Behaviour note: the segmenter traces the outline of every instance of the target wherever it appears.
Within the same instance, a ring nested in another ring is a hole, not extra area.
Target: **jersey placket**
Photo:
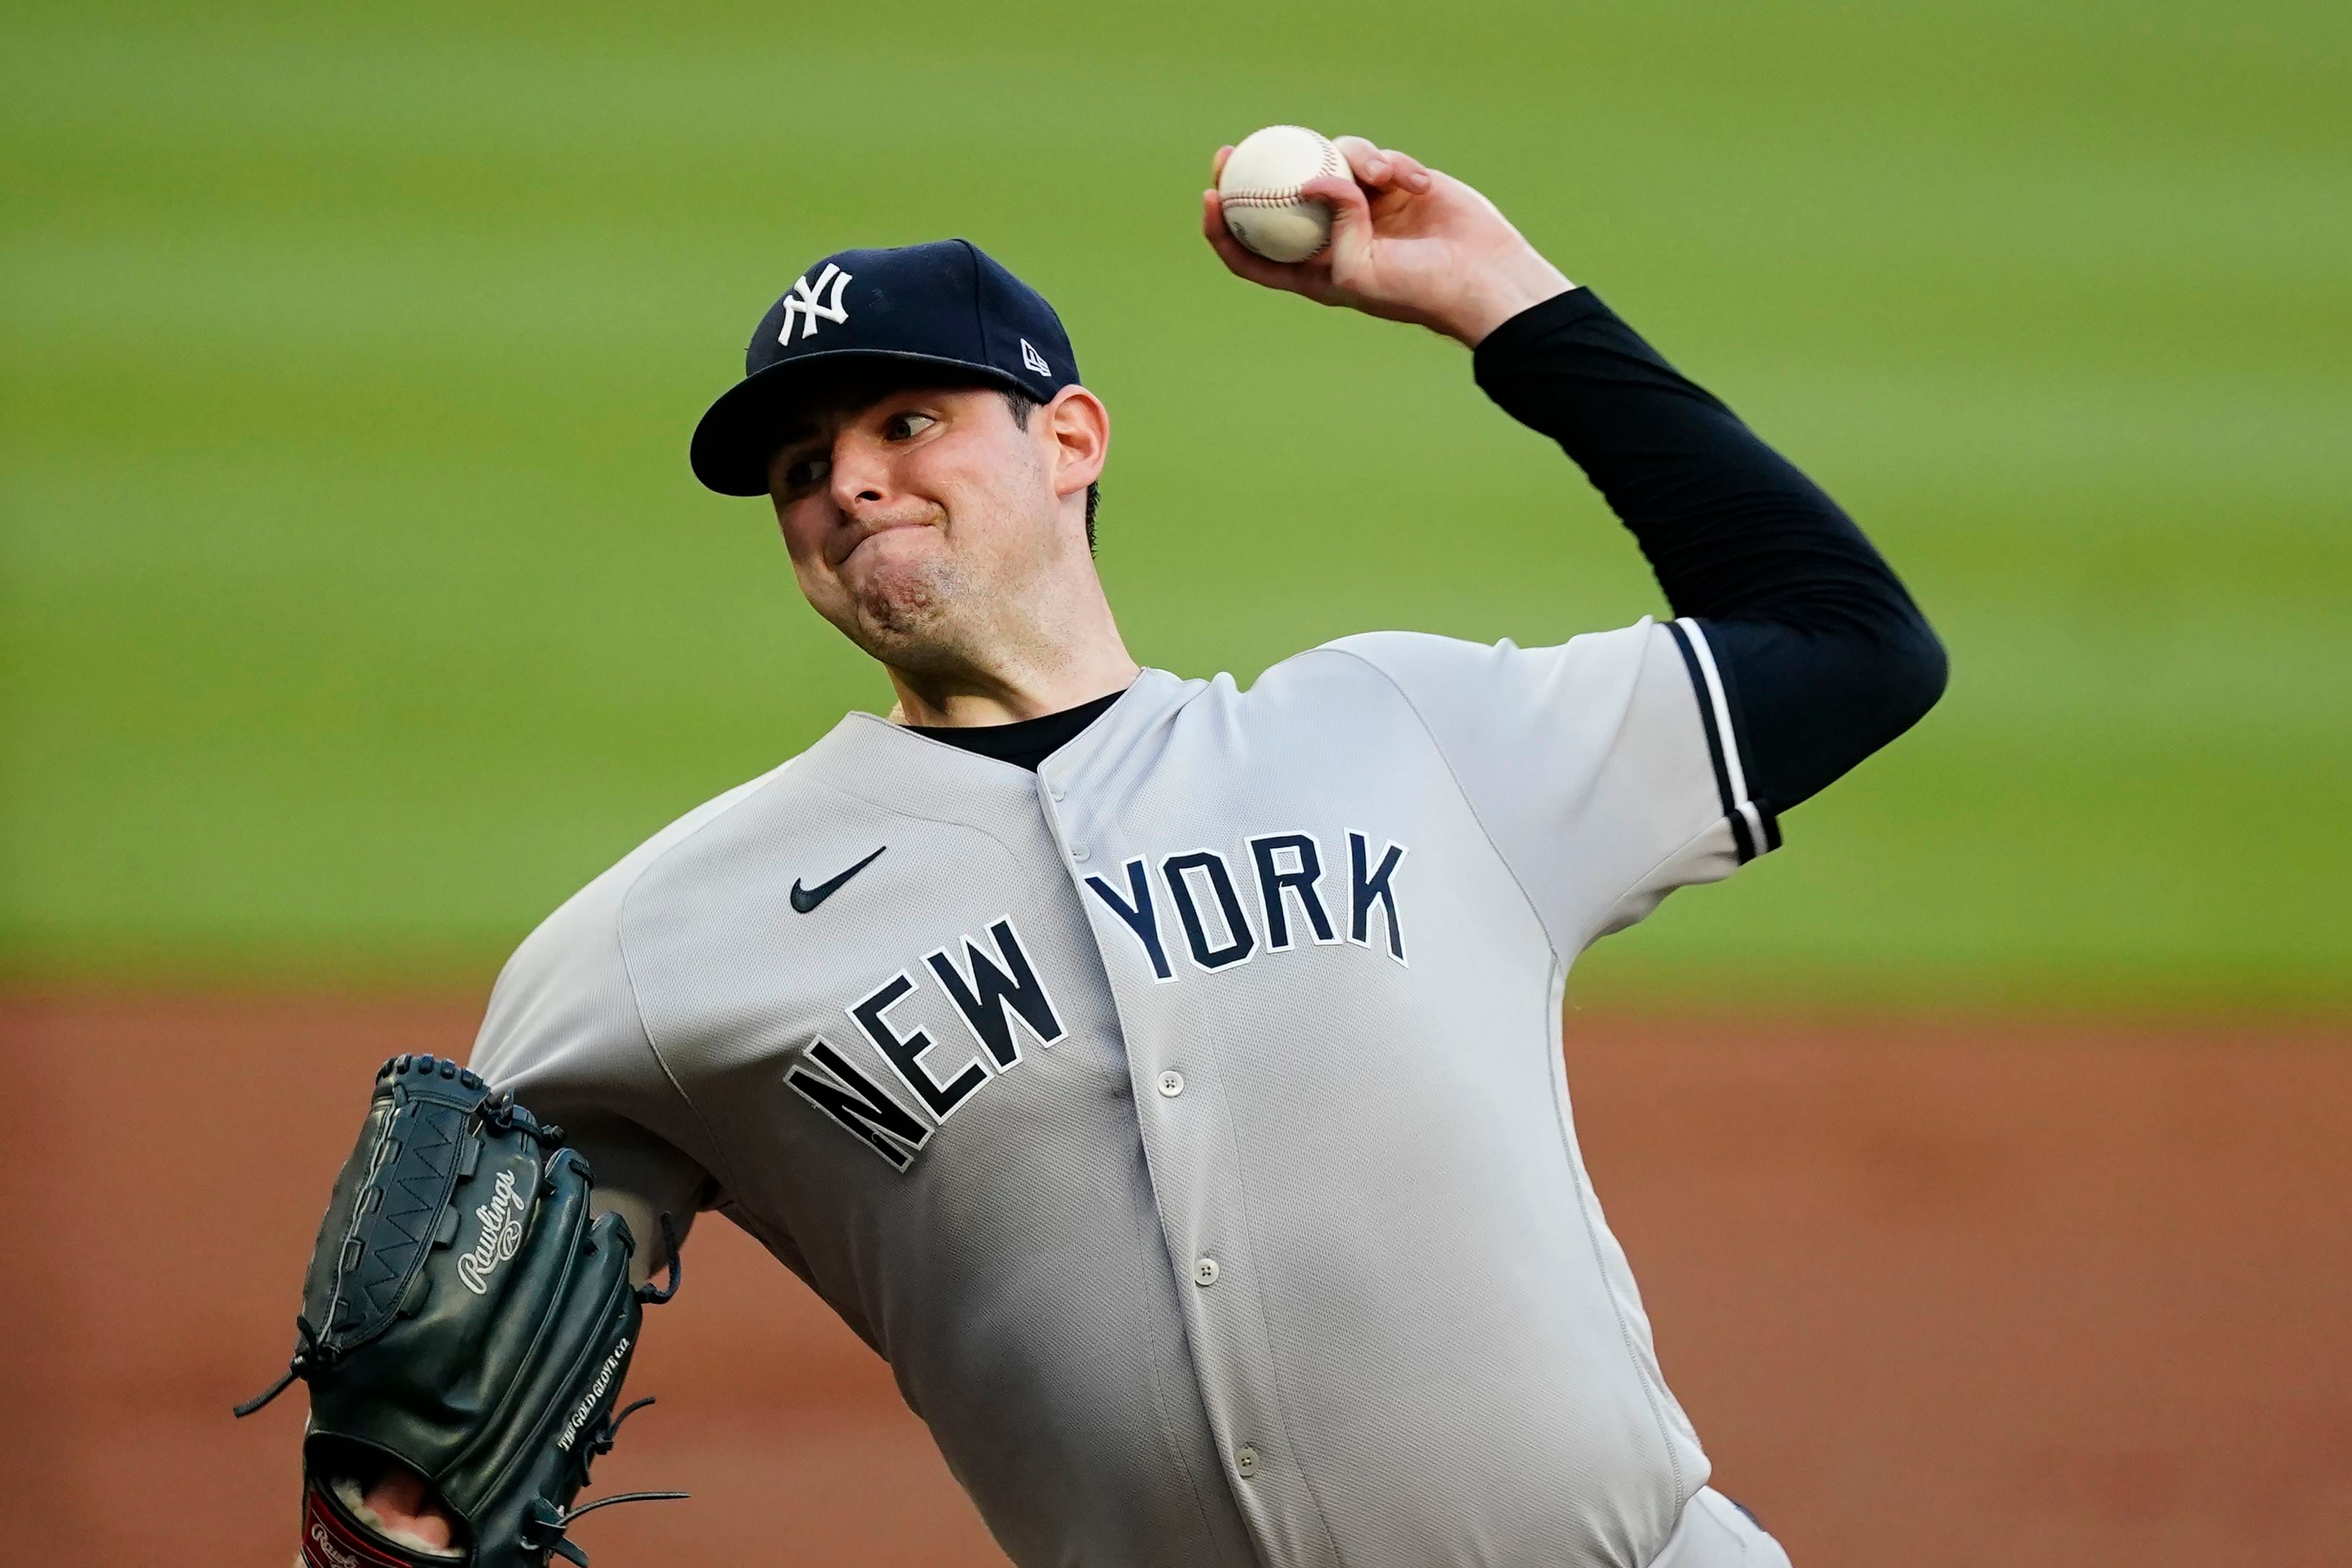
[[[1159,980],[1094,882],[1131,900],[1137,866],[1150,883],[1149,844],[1128,833],[1105,802],[1117,800],[1124,735],[1164,710],[1164,705],[1127,703],[1074,744],[1039,769],[1038,796],[1101,954],[1123,1038],[1150,1182],[1186,1324],[1191,1363],[1232,1495],[1269,1568],[1338,1568],[1339,1556],[1289,1439],[1248,1231],[1245,1174],[1225,1104],[1219,1042],[1187,1024],[1181,956],[1171,980]]]

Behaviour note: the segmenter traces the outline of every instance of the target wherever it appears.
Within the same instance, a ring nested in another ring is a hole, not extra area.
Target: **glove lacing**
[[[528,1550],[548,1551],[583,1568],[587,1568],[588,1557],[565,1533],[572,1523],[589,1512],[615,1504],[644,1500],[684,1500],[691,1495],[684,1491],[649,1490],[609,1495],[565,1511],[543,1499],[535,1501],[520,1542]],[[620,1426],[635,1413],[657,1402],[646,1395],[609,1415],[587,1433],[578,1447],[575,1490],[586,1488],[592,1461],[614,1448]],[[640,1303],[660,1305],[675,1297],[682,1279],[681,1247],[672,1216],[666,1211],[659,1215],[658,1226],[666,1249],[667,1286],[657,1288],[650,1281],[635,1289]]]

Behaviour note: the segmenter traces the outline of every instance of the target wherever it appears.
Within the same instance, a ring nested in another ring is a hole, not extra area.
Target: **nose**
[[[891,491],[887,453],[875,443],[861,438],[856,431],[845,431],[835,439],[830,459],[829,487],[835,508],[845,517],[855,517],[886,500]]]

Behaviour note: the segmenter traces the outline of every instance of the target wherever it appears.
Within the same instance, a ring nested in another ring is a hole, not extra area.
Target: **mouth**
[[[836,567],[845,564],[858,554],[870,542],[886,534],[908,529],[919,529],[930,527],[930,519],[910,519],[880,524],[857,533],[845,550],[842,551],[835,562]]]

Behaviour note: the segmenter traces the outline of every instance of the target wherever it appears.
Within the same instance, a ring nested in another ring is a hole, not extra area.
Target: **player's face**
[[[1035,410],[1025,430],[1001,393],[982,387],[876,390],[849,386],[792,432],[770,462],[770,490],[800,586],[814,608],[871,655],[898,668],[921,670],[986,661],[990,645],[1008,636],[1011,608],[1035,597],[1035,585],[1068,567],[1067,529],[1055,483],[1058,452],[1045,411]]]

